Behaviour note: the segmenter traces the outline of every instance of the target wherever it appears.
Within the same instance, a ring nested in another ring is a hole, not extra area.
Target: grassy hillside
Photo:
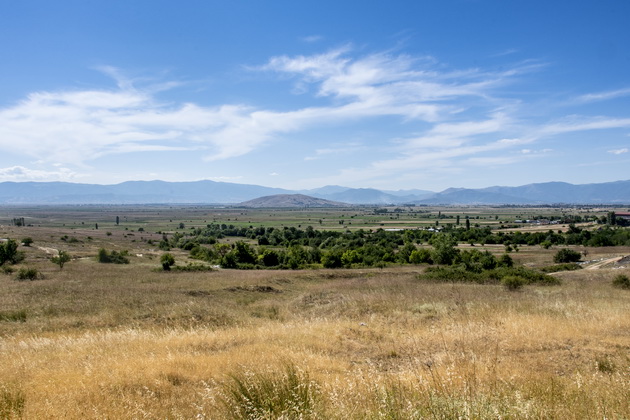
[[[630,247],[588,249],[594,268],[552,274],[564,280],[560,286],[527,286],[515,293],[499,285],[436,283],[423,278],[426,266],[390,266],[383,269],[161,272],[158,250],[119,226],[108,230],[64,227],[62,219],[48,225],[21,228],[2,226],[0,238],[32,237],[33,245],[18,248],[26,253],[24,262],[11,266],[15,271],[0,276],[0,418],[312,418],[546,418],[565,419],[630,418],[630,292],[612,286],[613,277],[630,271],[627,266],[603,264],[608,258],[630,254]],[[512,256],[520,263],[535,267],[552,265],[555,250],[524,246]],[[95,258],[99,248],[129,252],[130,264],[100,264]],[[34,281],[16,281],[19,267],[36,268],[44,277]],[[61,270],[48,260],[60,248],[74,256]],[[187,253],[174,250],[177,265],[186,263]],[[156,218],[155,225],[180,222]]]

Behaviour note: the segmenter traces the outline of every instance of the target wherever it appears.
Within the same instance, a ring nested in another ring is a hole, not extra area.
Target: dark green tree
[[[609,225],[613,226],[617,224],[616,215],[617,214],[613,211],[612,211],[608,213],[607,217],[607,221]]]
[[[175,264],[175,259],[173,255],[169,253],[166,253],[161,256],[160,261],[163,270],[166,271],[170,271],[171,267]]]
[[[15,264],[23,259],[23,253],[18,251],[18,244],[14,239],[9,239],[4,243],[0,243],[0,266],[7,262],[11,264]]]
[[[554,263],[568,263],[580,261],[582,255],[578,252],[567,248],[563,248],[558,251],[554,257]]]
[[[434,248],[431,256],[434,263],[439,264],[449,265],[453,263],[459,252],[456,248],[457,242],[451,234],[439,234],[434,236],[430,243]]]

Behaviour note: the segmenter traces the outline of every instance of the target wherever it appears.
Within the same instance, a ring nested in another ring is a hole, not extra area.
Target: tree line
[[[518,249],[518,245],[539,245],[545,247],[568,245],[601,246],[630,245],[630,229],[610,226],[603,226],[593,231],[585,230],[571,224],[567,232],[550,230],[541,232],[514,232],[494,231],[488,227],[459,228],[446,228],[439,232],[428,230],[402,230],[390,231],[385,229],[344,231],[317,230],[310,226],[304,229],[293,227],[239,227],[232,225],[212,223],[203,228],[198,228],[189,233],[177,232],[170,236],[164,234],[159,248],[166,250],[175,247],[190,251],[191,257],[220,265],[227,268],[246,268],[269,267],[297,268],[312,265],[319,265],[329,268],[367,266],[382,266],[389,263],[406,264],[451,264],[468,263],[492,265],[508,264],[507,253],[501,262],[486,251],[473,250],[461,251],[454,247],[459,243],[468,243],[472,245],[503,244],[507,252]],[[243,238],[232,244],[219,242],[226,237]],[[418,246],[423,244],[431,245],[432,249]]]

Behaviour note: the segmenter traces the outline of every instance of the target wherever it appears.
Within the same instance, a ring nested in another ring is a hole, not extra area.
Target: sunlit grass
[[[257,418],[273,418],[283,412],[286,418],[490,418],[624,418],[630,415],[626,402],[630,397],[629,320],[630,294],[612,287],[609,270],[562,272],[563,286],[525,286],[522,292],[513,294],[498,285],[438,284],[417,280],[417,269],[261,272],[158,273],[139,265],[110,266],[94,274],[95,262],[73,262],[45,280],[25,283],[0,275],[0,283],[11,293],[1,298],[8,311],[25,310],[26,320],[1,320],[0,365],[6,411],[28,418]],[[257,409],[249,411],[246,399],[256,399]],[[274,399],[275,391],[288,395],[280,400]],[[304,387],[306,394],[294,394]]]
[[[110,237],[105,234],[105,228],[77,230],[72,233],[80,242],[70,244],[59,240],[63,230],[27,229],[4,236],[33,236],[25,264],[44,274],[40,281],[15,281],[16,272],[0,275],[0,418],[187,418],[209,419],[248,418],[395,419],[510,418],[541,419],[630,418],[630,291],[612,286],[615,276],[628,273],[628,268],[567,271],[552,274],[563,282],[553,286],[526,285],[514,294],[498,284],[437,283],[422,277],[424,265],[357,270],[161,272],[159,260],[160,252],[135,237],[123,237],[124,231],[115,229]],[[551,265],[555,250],[523,246],[510,256],[531,268]],[[130,265],[116,265],[96,263],[97,249],[130,250]],[[67,250],[75,259],[60,269],[49,261],[48,248]],[[589,249],[589,259],[630,254],[629,248]],[[187,253],[173,250],[177,264],[186,265]],[[491,252],[503,253],[503,246],[487,247]],[[152,222],[168,225],[163,219]]]

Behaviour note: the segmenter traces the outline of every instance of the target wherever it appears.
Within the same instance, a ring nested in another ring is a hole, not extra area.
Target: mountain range
[[[234,205],[265,196],[301,194],[314,198],[355,205],[399,205],[404,204],[427,205],[534,205],[557,204],[630,204],[630,180],[578,185],[561,182],[537,183],[514,187],[496,186],[478,189],[450,188],[440,192],[418,189],[397,191],[331,186],[308,190],[289,190],[255,185],[241,184],[205,180],[191,182],[131,181],[110,185],[70,183],[64,182],[0,182],[0,204],[157,204],[211,204]]]

